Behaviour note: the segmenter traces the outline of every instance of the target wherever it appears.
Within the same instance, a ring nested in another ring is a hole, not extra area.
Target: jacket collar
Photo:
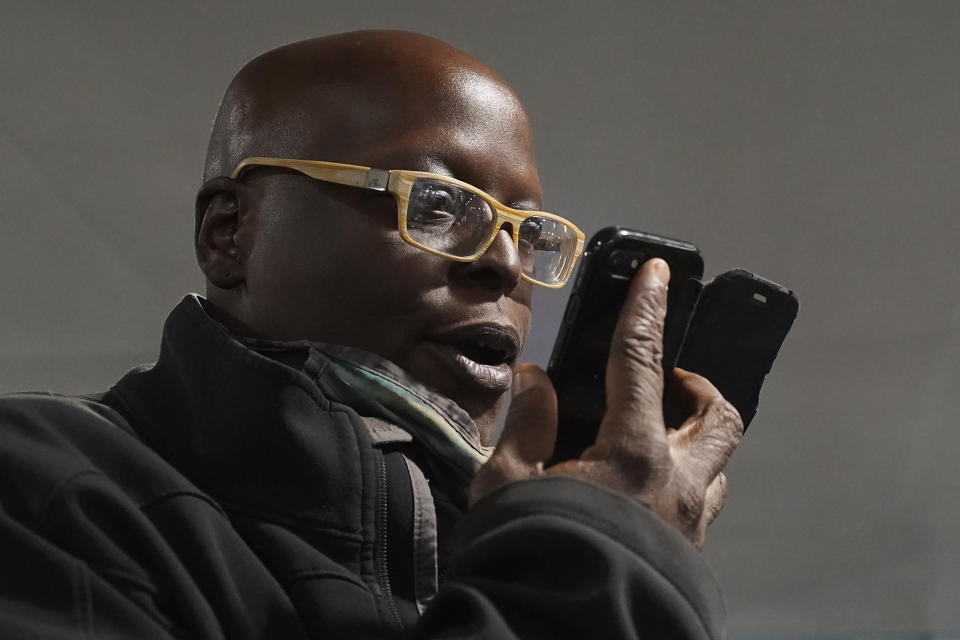
[[[337,400],[351,407],[363,416],[384,420],[405,430],[425,452],[433,479],[441,482],[452,495],[466,495],[466,488],[479,468],[492,455],[493,447],[482,445],[478,428],[469,415],[453,401],[417,381],[395,364],[369,352],[350,347],[313,343],[303,369],[316,383],[327,398]]]
[[[356,412],[324,398],[316,384],[304,373],[244,346],[208,315],[199,296],[189,295],[174,309],[165,322],[159,358],[153,366],[130,372],[112,388],[135,430],[144,440],[190,480],[229,509],[275,520],[293,520],[302,527],[333,529],[348,536],[361,536],[361,504],[366,500],[374,475],[372,456],[362,453],[369,450],[370,439]],[[304,350],[303,362],[309,354],[309,343],[286,343],[284,348]]]

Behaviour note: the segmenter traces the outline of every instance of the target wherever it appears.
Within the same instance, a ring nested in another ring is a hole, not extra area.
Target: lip
[[[468,358],[455,347],[451,345],[436,343],[429,343],[428,347],[455,376],[468,381],[474,385],[490,392],[503,393],[509,390],[512,384],[513,374],[512,366],[507,362],[495,365],[482,364]]]
[[[513,365],[519,352],[521,341],[519,334],[512,326],[494,323],[482,323],[459,326],[430,335],[428,347],[446,366],[454,375],[486,390],[502,394],[511,388],[513,376]],[[462,351],[462,345],[467,343],[482,344],[504,352],[504,361],[497,364],[486,364],[473,360]]]

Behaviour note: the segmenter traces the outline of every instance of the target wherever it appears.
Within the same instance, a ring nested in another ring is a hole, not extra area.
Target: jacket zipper
[[[382,588],[390,611],[396,623],[403,629],[398,607],[393,596],[389,573],[388,556],[388,492],[386,466],[383,453],[377,448],[376,453],[378,465],[378,487],[377,494],[376,533],[375,537],[377,550],[376,557],[376,568],[378,581]]]

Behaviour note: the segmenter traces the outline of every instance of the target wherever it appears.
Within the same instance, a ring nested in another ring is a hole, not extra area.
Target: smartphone
[[[611,339],[632,278],[643,264],[651,258],[663,258],[671,270],[664,335],[663,367],[666,372],[673,369],[702,286],[703,260],[698,248],[689,243],[622,227],[607,227],[596,233],[586,245],[547,370],[558,395],[558,431],[553,462],[576,458],[586,448],[594,443],[606,407],[605,375]]]
[[[738,411],[746,428],[757,413],[761,388],[798,313],[799,301],[793,291],[740,268],[720,274],[704,287],[676,366],[705,376]]]

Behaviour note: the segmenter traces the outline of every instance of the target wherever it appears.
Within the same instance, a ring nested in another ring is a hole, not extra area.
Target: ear
[[[238,232],[243,219],[241,185],[228,177],[216,177],[203,184],[196,197],[195,247],[198,264],[209,282],[220,289],[232,289],[245,281],[245,267],[238,242]]]

